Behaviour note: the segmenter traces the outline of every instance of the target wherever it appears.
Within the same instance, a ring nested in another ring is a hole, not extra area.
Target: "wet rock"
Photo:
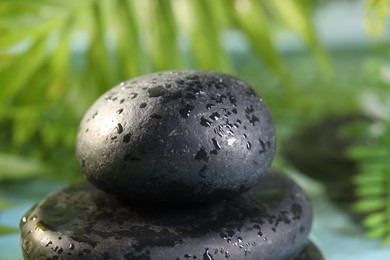
[[[294,260],[324,260],[324,258],[318,248],[311,242],[309,242],[304,249]]]
[[[289,178],[279,172],[271,172],[251,190],[233,199],[207,204],[184,204],[178,205],[158,203],[154,204],[126,204],[114,196],[104,192],[87,183],[73,185],[47,197],[30,210],[21,221],[23,253],[26,259],[166,259],[227,259],[291,259],[299,254],[306,245],[312,219],[310,203],[301,189]]]
[[[264,175],[271,163],[275,149],[275,134],[270,114],[262,98],[246,83],[230,76],[214,72],[196,71],[178,71],[151,74],[124,82],[110,90],[97,100],[86,113],[81,123],[77,139],[77,158],[85,178],[101,189],[131,200],[166,201],[190,201],[195,202],[214,201],[233,197],[253,187]]]

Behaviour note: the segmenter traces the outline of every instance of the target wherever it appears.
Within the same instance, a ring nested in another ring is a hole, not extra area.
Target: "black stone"
[[[324,260],[324,258],[319,249],[311,242],[309,242],[304,249],[294,260]]]
[[[259,259],[266,260],[291,259],[299,254],[308,242],[307,238],[311,227],[312,217],[311,206],[303,191],[289,178],[279,172],[271,172],[251,190],[233,199],[205,204],[166,204],[162,203],[138,205],[125,204],[116,197],[102,191],[87,183],[72,185],[46,198],[30,210],[21,221],[23,254],[26,259],[154,259],[160,260],[191,259]]]
[[[93,104],[82,120],[77,139],[77,158],[85,178],[101,189],[131,200],[168,201],[214,201],[233,197],[253,187],[264,175],[271,163],[275,149],[275,134],[271,116],[262,98],[246,83],[238,79],[221,73],[201,71],[178,71],[151,74],[124,82],[108,91]]]

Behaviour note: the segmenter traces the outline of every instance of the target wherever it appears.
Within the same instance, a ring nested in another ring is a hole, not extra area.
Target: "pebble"
[[[129,200],[160,201],[205,202],[221,200],[234,197],[248,190],[261,180],[271,163],[275,152],[275,132],[270,113],[263,99],[246,83],[229,75],[207,71],[172,71],[151,74],[121,83],[104,94],[89,108],[81,122],[77,139],[77,159],[84,177],[99,188]]]
[[[155,259],[160,260],[185,259],[227,259],[266,260],[291,259],[299,254],[308,243],[308,236],[312,221],[312,213],[310,203],[301,188],[285,175],[272,170],[254,188],[232,199],[206,204],[191,204],[137,203],[127,204],[115,196],[104,192],[86,182],[69,186],[45,198],[30,210],[22,219],[20,224],[22,232],[22,246],[25,259]],[[313,246],[309,244],[300,259],[322,259],[307,257],[311,255],[317,256]]]

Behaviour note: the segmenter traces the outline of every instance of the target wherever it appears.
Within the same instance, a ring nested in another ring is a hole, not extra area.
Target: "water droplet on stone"
[[[208,110],[212,110],[210,109],[215,106],[214,104],[207,104],[206,107]]]
[[[123,128],[121,124],[119,123],[118,122],[116,129],[117,129],[117,133],[120,134],[123,132]]]
[[[213,138],[211,139],[216,150],[220,150],[221,148],[221,147],[218,142],[217,142],[215,138]]]
[[[162,119],[162,116],[158,114],[153,114],[149,116],[151,117],[149,118],[156,119]]]
[[[187,104],[185,107],[180,109],[179,112],[182,117],[185,118],[189,117],[190,113],[194,110],[194,107],[191,105]]]
[[[124,110],[125,109],[120,109],[116,111],[118,113],[116,114],[121,114]]]
[[[23,223],[26,223],[27,222],[27,218],[25,217],[23,217],[22,220]]]
[[[145,108],[147,105],[147,104],[143,102],[144,103],[141,103],[139,107],[141,108]]]
[[[210,255],[209,250],[207,247],[206,250],[203,255],[203,260],[213,260],[213,258],[211,254]]]
[[[260,144],[261,148],[259,151],[259,154],[261,154],[265,152],[266,150],[266,145],[264,141],[260,139],[258,139]]]
[[[208,117],[214,121],[218,120],[220,118],[220,114],[217,112],[215,112]]]
[[[135,99],[138,95],[138,93],[131,93],[129,94],[131,99]],[[123,101],[124,101],[124,100],[123,99]],[[122,103],[122,102],[121,101],[121,103]]]
[[[207,166],[205,165],[200,169],[199,174],[202,178],[206,178],[208,176],[206,174]]]
[[[226,96],[224,95],[217,95],[217,97],[211,97],[212,100],[216,101],[216,103],[221,104],[225,103],[223,101],[223,99],[226,99]]]
[[[251,143],[248,141],[246,145],[247,149],[250,150],[251,148]]]
[[[130,141],[131,135],[129,132],[128,134],[124,135],[123,138],[123,142],[128,143]]]
[[[163,86],[159,85],[158,86],[149,88],[147,91],[148,96],[151,97],[158,97],[164,95],[167,91]]]
[[[241,237],[237,237],[237,240],[240,244],[242,242],[242,238]]]
[[[247,106],[245,109],[245,112],[248,114],[250,114],[254,112],[254,109],[252,104],[251,106]]]
[[[203,117],[201,117],[201,121],[200,124],[206,127],[210,127],[212,123],[212,122],[208,120]]]
[[[252,115],[252,116],[250,119],[247,115],[247,119],[248,118],[250,123],[254,126],[255,126],[255,122],[259,122],[259,120],[256,116]]]
[[[236,102],[237,102],[236,98],[230,93],[228,93],[228,97],[230,102],[233,106],[236,106]]]
[[[202,146],[195,156],[195,160],[201,160],[208,161],[209,158],[206,151],[205,152],[205,148]]]

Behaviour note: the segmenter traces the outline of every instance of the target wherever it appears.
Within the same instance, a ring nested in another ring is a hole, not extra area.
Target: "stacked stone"
[[[305,194],[290,178],[279,172],[269,169],[275,152],[275,133],[270,114],[263,99],[245,82],[225,74],[203,71],[171,71],[152,74],[126,81],[111,89],[96,101],[86,113],[81,123],[77,140],[77,158],[84,176],[92,185],[86,182],[69,186],[47,197],[31,209],[21,220],[23,254],[26,259],[213,259],[321,259],[321,255],[308,240],[312,219],[311,205]]]

